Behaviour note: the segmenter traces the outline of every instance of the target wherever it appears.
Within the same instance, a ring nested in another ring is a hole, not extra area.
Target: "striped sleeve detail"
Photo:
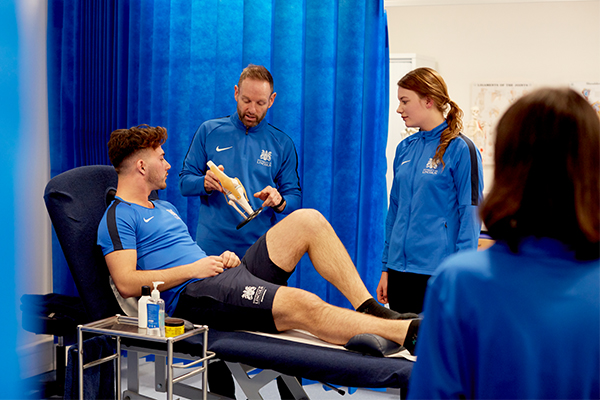
[[[119,235],[117,223],[116,218],[116,209],[118,205],[121,201],[116,198],[107,211],[107,219],[106,217],[108,231],[110,236],[114,251],[123,250],[123,246]]]
[[[459,136],[467,145],[469,150],[470,157],[471,175],[471,204],[475,206],[479,205],[479,195],[480,191],[479,184],[479,172],[477,155],[477,151],[475,146],[473,142],[467,137],[464,134],[460,133]]]

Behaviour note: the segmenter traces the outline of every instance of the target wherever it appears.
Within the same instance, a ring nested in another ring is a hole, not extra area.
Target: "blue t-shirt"
[[[98,242],[105,256],[114,251],[129,249],[137,250],[137,270],[150,270],[165,269],[191,263],[207,256],[206,254],[191,237],[185,224],[181,219],[176,208],[169,202],[161,200],[153,200],[154,208],[147,208],[139,205],[126,202],[117,196],[104,214],[98,229]],[[165,312],[171,316],[175,309],[180,294],[187,284],[198,279],[193,279],[167,290],[161,291],[161,297],[165,302]]]
[[[575,260],[574,253],[557,240],[528,238],[520,246],[518,254],[513,254],[505,243],[499,242],[484,252],[465,252],[449,257],[430,279],[425,301],[423,322],[420,327],[416,352],[418,357],[410,379],[409,398],[420,399],[464,398],[497,399],[600,398],[600,264],[598,260],[584,262]]]

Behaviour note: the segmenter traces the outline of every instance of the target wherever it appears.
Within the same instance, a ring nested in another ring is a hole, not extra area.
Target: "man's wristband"
[[[281,211],[278,211],[279,208],[284,204],[285,200],[283,196],[282,197],[281,202],[277,205],[272,207],[275,211],[275,212],[280,213],[284,210]]]

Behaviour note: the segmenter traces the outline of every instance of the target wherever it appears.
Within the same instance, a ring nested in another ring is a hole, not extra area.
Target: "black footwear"
[[[367,300],[356,309],[356,311],[367,314],[386,319],[414,319],[419,317],[419,315],[412,313],[399,313],[393,310],[387,308],[378,303],[373,297]]]
[[[418,336],[418,332],[422,318],[413,319],[410,324],[407,332],[403,346],[413,355],[415,355],[415,348],[417,341]]]

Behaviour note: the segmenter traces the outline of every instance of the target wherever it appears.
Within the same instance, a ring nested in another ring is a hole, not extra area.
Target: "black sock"
[[[410,324],[404,341],[404,346],[413,356],[414,354],[415,348],[417,341],[418,336],[418,332],[422,319],[413,319]]]
[[[386,319],[410,319],[417,318],[419,315],[412,313],[399,313],[385,307],[380,304],[373,298],[370,298],[367,300],[356,309],[356,311],[367,314]]]

